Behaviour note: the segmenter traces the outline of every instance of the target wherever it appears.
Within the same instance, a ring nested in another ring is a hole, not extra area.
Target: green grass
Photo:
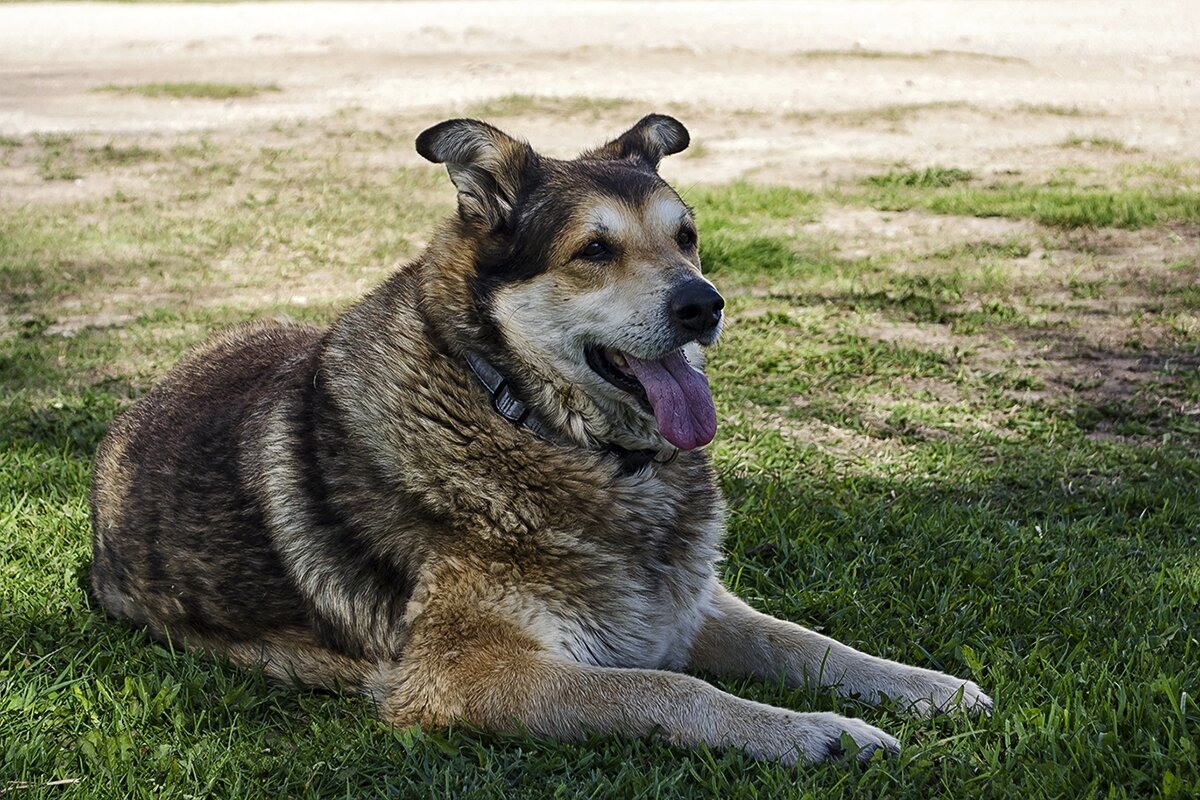
[[[98,164],[123,166],[140,162],[155,160],[159,155],[155,150],[136,144],[122,146],[109,142],[101,146],[92,148],[90,154],[93,161]]]
[[[1086,136],[1072,135],[1065,139],[1059,146],[1068,149],[1078,149],[1108,152],[1122,154],[1137,153],[1138,149],[1130,146],[1117,139],[1101,136]]]
[[[1056,189],[1018,184],[947,192],[929,199],[928,208],[935,213],[1032,219],[1045,225],[1066,228],[1093,227],[1113,227],[1134,229],[1174,222],[1200,224],[1200,191],[1158,191],[1146,189],[1114,190],[1103,188]]]
[[[708,361],[722,425],[713,452],[731,508],[725,578],[754,605],[881,655],[975,679],[997,700],[993,718],[914,720],[820,692],[745,681],[719,683],[742,696],[798,709],[836,710],[863,718],[901,737],[906,750],[891,761],[788,770],[727,753],[687,752],[637,739],[595,737],[575,745],[468,731],[392,731],[357,696],[289,690],[201,655],[177,652],[100,613],[87,599],[88,529],[86,495],[94,450],[112,416],[144,393],[179,356],[215,328],[255,316],[327,320],[416,248],[454,201],[443,172],[381,167],[376,153],[396,132],[357,120],[342,129],[303,127],[256,149],[240,138],[138,142],[54,138],[37,145],[61,161],[105,170],[117,186],[111,198],[10,206],[0,221],[0,701],[0,790],[18,798],[238,797],[831,797],[964,798],[1191,797],[1200,792],[1200,642],[1200,377],[1200,266],[1193,257],[1149,258],[1135,248],[1107,255],[1082,251],[1087,236],[1046,233],[1047,239],[981,237],[921,251],[850,256],[805,225],[825,214],[827,199],[811,192],[741,183],[685,191],[698,214],[705,264],[727,295],[731,323]],[[970,189],[978,195],[1011,191],[907,177],[854,190],[911,198],[916,208]],[[1169,242],[1164,206],[1145,224]],[[1094,375],[1116,364],[1126,378],[1098,382]],[[1036,189],[1039,204],[1071,197]],[[133,179],[155,169],[150,187]],[[1052,255],[1029,261],[1033,245]]]
[[[164,98],[187,99],[194,98],[219,100],[249,98],[265,93],[280,92],[280,87],[274,84],[235,84],[215,82],[154,82],[139,84],[108,84],[96,90],[121,94],[134,94],[151,98]]]
[[[882,210],[901,211],[917,208],[948,215],[1029,219],[1045,225],[1064,229],[1109,227],[1135,229],[1174,223],[1200,224],[1200,191],[1186,181],[1151,184],[1128,182],[1115,186],[1110,183],[1081,186],[1072,178],[1060,177],[1039,185],[998,179],[985,183],[976,179],[970,171],[957,168],[931,167],[924,170],[891,172],[867,177],[862,183],[869,188],[842,195],[848,201],[866,203]]]
[[[974,176],[970,171],[957,168],[931,167],[921,170],[899,171],[868,177],[865,182],[870,185],[884,187],[917,187],[924,188],[953,186],[957,184],[971,181]]]
[[[37,173],[43,180],[50,181],[60,180],[69,181],[82,177],[78,167],[78,159],[74,146],[74,136],[59,134],[40,134],[33,138],[42,151],[37,165]]]

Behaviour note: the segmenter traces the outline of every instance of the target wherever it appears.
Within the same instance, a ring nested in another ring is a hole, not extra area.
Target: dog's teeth
[[[627,362],[626,359],[622,353],[615,351],[609,351],[609,356],[610,360],[615,366],[623,368],[627,366]]]

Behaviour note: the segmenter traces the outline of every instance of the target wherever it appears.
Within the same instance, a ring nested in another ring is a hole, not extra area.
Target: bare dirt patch
[[[960,245],[983,242],[1026,241],[1033,239],[1038,227],[1025,221],[996,218],[961,217],[929,214],[917,211],[892,212],[860,207],[830,205],[824,211],[820,219],[805,226],[805,230],[819,236],[827,236],[838,242],[842,255],[851,258],[862,258],[875,254],[924,256]]]
[[[1200,107],[1194,48],[1200,8],[1183,0],[1128,6],[1048,1],[1014,8],[1005,2],[895,4],[874,0],[849,4],[827,0],[790,4],[604,2],[553,3],[249,3],[225,5],[81,4],[4,4],[0,14],[0,134],[26,134],[37,131],[155,132],[246,129],[258,125],[318,118],[345,107],[412,118],[401,144],[440,114],[474,108],[513,94],[629,100],[631,105],[563,119],[558,110],[522,109],[519,127],[548,150],[572,150],[644,110],[681,109],[705,157],[675,161],[668,173],[684,181],[721,181],[743,175],[806,184],[861,171],[866,164],[899,161],[1038,171],[1052,148],[1073,135],[1106,137],[1156,155],[1179,159],[1200,155],[1194,132]],[[278,86],[282,91],[225,100],[123,96],[94,92],[100,86],[187,82]],[[1085,162],[1110,155],[1075,151],[1070,157]]]

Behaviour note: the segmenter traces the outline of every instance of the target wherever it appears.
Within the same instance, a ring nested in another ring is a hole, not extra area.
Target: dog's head
[[[689,132],[674,118],[651,114],[614,140],[571,161],[548,158],[486,123],[465,119],[449,120],[425,131],[417,140],[417,151],[432,162],[445,163],[458,192],[458,219],[453,236],[470,246],[474,263],[468,280],[474,308],[509,360],[519,364],[539,405],[577,433],[629,447],[691,449],[705,445],[715,436],[716,420],[711,394],[702,370],[700,347],[715,342],[721,329],[723,298],[701,274],[697,231],[691,210],[656,172],[660,160],[687,147]]]

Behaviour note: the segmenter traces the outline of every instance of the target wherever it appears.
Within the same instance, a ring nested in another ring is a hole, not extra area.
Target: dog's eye
[[[578,257],[593,260],[602,260],[607,258],[612,254],[609,248],[603,241],[597,240],[593,240],[578,252]]]
[[[684,250],[690,250],[696,243],[696,235],[694,231],[689,228],[681,228],[677,234],[677,242],[680,248]]]

